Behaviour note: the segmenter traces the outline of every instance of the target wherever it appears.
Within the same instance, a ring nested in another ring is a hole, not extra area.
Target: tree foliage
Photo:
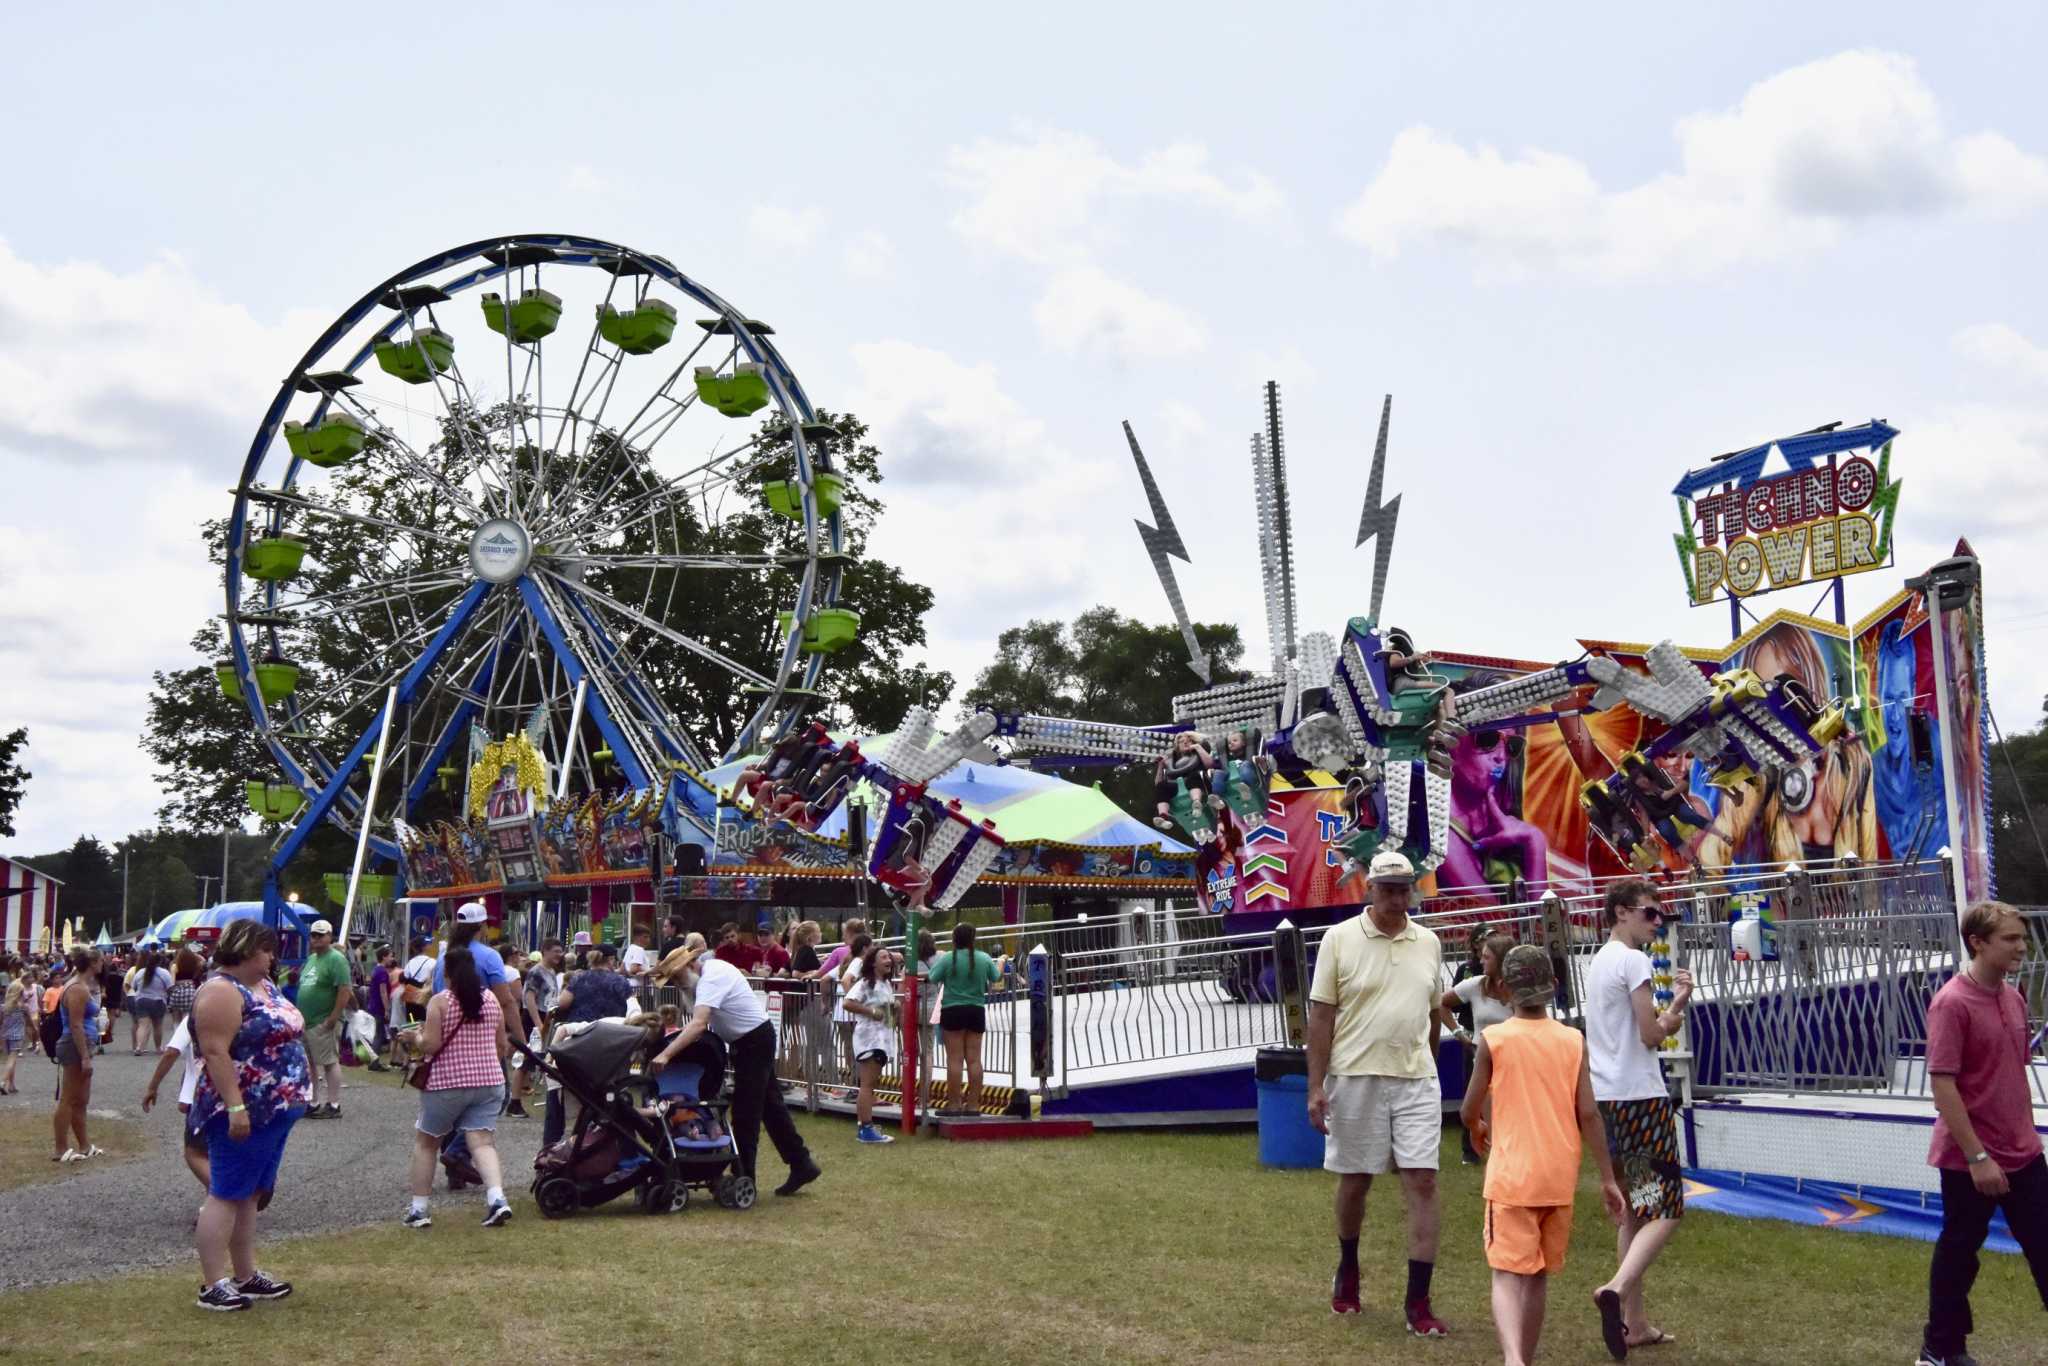
[[[962,698],[963,709],[1034,713],[1129,725],[1160,724],[1172,720],[1171,698],[1202,686],[1187,665],[1187,651],[1176,624],[1148,625],[1104,605],[1085,610],[1071,623],[1034,619],[999,634],[995,657]],[[1103,791],[1127,811],[1148,819],[1152,810],[1150,765],[1130,765],[1106,777],[1103,768],[1079,768],[1061,775],[1082,783],[1100,779]],[[1242,638],[1235,624],[1195,624],[1196,639],[1212,662],[1214,683],[1241,681]]]
[[[13,821],[14,815],[24,795],[26,783],[33,775],[20,764],[18,755],[27,742],[27,727],[19,727],[4,736],[0,736],[0,836],[12,837],[16,833]]]
[[[1989,757],[1992,794],[1991,819],[1997,889],[2000,899],[2019,905],[2048,905],[2048,859],[2044,859],[2039,838],[2048,835],[2048,699],[2044,699],[2041,723],[2032,731],[2008,736],[2002,744],[1993,743]]]

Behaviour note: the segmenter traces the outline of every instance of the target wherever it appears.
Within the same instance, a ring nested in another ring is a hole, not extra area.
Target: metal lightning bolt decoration
[[[1169,513],[1130,424],[1126,419],[1123,426],[1156,526],[1137,519],[1135,523],[1171,606],[1189,654],[1188,668],[1207,686],[1211,680],[1211,663],[1199,646],[1181,593],[1169,563],[1169,556],[1192,563]]]
[[[1368,620],[1375,624],[1379,621],[1384,589],[1389,571],[1401,500],[1398,494],[1389,502],[1381,504],[1391,413],[1391,395],[1386,395],[1384,402],[1367,491],[1354,548],[1362,546],[1376,535],[1375,561]]]

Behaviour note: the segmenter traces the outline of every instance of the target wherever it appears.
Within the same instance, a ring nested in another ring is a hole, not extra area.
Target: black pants
[[[1997,1199],[1980,1194],[1967,1171],[1940,1170],[1944,1220],[1932,1259],[1929,1286],[1929,1314],[1922,1345],[1932,1355],[1949,1356],[1963,1351],[1973,1323],[1968,1297],[1979,1269],[1979,1252],[1987,1236],[1994,1210],[2003,1210],[2011,1233],[2025,1255],[2044,1305],[2048,1309],[2048,1160],[2038,1154],[2027,1166],[2008,1174],[2008,1193]]]
[[[562,1091],[558,1088],[547,1090],[542,1133],[542,1148],[551,1147],[564,1136],[566,1125],[566,1114]]]
[[[773,1074],[775,1051],[773,1026],[765,1023],[729,1045],[732,1090],[731,1125],[743,1173],[755,1176],[760,1131],[764,1125],[781,1159],[794,1171],[811,1164],[811,1157],[787,1109]]]

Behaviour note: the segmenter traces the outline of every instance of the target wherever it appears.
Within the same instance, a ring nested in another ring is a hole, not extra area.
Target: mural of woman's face
[[[1489,788],[1499,783],[1506,775],[1509,757],[1506,741],[1498,732],[1475,732],[1460,739],[1452,751],[1453,779],[1463,786]]]

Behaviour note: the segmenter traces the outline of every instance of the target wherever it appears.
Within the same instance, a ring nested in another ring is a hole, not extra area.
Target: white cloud
[[[1733,109],[1689,115],[1676,123],[1679,166],[1629,189],[1605,190],[1585,163],[1543,148],[1508,154],[1484,144],[1469,148],[1431,128],[1415,125],[1398,134],[1378,175],[1338,217],[1338,231],[1384,261],[1416,244],[1469,249],[1489,274],[1555,271],[1618,279],[1782,259],[1833,244],[1851,223],[1880,217],[1951,212],[2010,214],[2048,203],[2048,163],[1993,132],[1951,136],[1935,98],[1910,59],[1886,52],[1850,51],[1793,68],[1753,85]]]
[[[1127,360],[1183,356],[1204,349],[1209,328],[1194,312],[1111,273],[1103,263],[1131,234],[1140,210],[1199,208],[1256,226],[1272,226],[1285,216],[1285,201],[1274,182],[1255,171],[1229,178],[1211,167],[1207,148],[1196,142],[1179,142],[1144,154],[1134,162],[1120,161],[1083,134],[1026,126],[1012,139],[985,138],[949,150],[948,180],[969,197],[952,224],[968,242],[991,253],[1020,260],[1044,271],[1044,291],[1033,312],[1041,337],[1056,350]]]
[[[796,209],[766,204],[753,206],[748,219],[750,234],[772,246],[786,250],[797,251],[806,249],[815,241],[825,224],[825,216],[822,210],[812,206]]]
[[[1986,323],[1963,328],[1952,339],[1952,345],[1960,354],[2017,377],[2034,382],[2048,382],[2048,349],[2037,345],[2008,325]]]
[[[1156,298],[1092,265],[1076,265],[1056,271],[1033,311],[1040,336],[1057,350],[1124,359],[1168,358],[1200,352],[1207,343],[1207,329],[1200,318],[1175,304]]]
[[[894,247],[887,235],[876,229],[866,229],[848,240],[842,250],[842,260],[849,275],[859,280],[884,280],[893,276],[895,257]]]
[[[1114,482],[1123,469],[1112,459],[1082,458],[1059,443],[1002,385],[994,365],[964,362],[936,349],[894,340],[856,345],[851,352],[858,376],[846,404],[869,422],[877,445],[888,454],[881,494],[887,509],[870,550],[935,591],[935,607],[927,622],[934,663],[957,673],[963,689],[986,662],[997,632],[1028,617],[1063,617],[1112,596],[1104,555],[1087,517],[1097,505],[1128,492]],[[963,550],[961,527],[991,528],[989,537]]]
[[[1025,127],[1016,140],[984,139],[949,151],[949,178],[972,197],[952,221],[957,231],[977,245],[1043,265],[1082,260],[1114,238],[1114,223],[1100,212],[1106,202],[1166,199],[1211,208],[1252,223],[1268,223],[1279,217],[1285,205],[1278,188],[1263,175],[1248,171],[1235,186],[1209,167],[1207,148],[1196,142],[1177,143],[1143,156],[1135,165],[1118,161],[1087,136],[1054,129]]]
[[[87,261],[44,266],[18,257],[0,240],[0,450],[72,460],[129,454],[160,459],[180,449],[203,449],[193,437],[215,444],[205,458],[227,461],[237,441],[245,447],[256,419],[294,355],[292,344],[318,333],[310,313],[267,327],[208,287],[177,257],[167,253],[125,275]]]
[[[152,670],[185,666],[189,636],[221,604],[219,580],[200,542],[200,522],[229,511],[228,493],[258,417],[302,347],[326,319],[294,313],[274,326],[259,322],[168,253],[125,273],[89,261],[46,265],[20,258],[0,242],[0,462],[9,472],[9,499],[0,512],[0,638],[7,641],[9,723],[30,728],[32,780],[18,818],[18,849],[58,849],[84,830],[112,839],[152,824],[160,798],[149,763],[136,752]]]

